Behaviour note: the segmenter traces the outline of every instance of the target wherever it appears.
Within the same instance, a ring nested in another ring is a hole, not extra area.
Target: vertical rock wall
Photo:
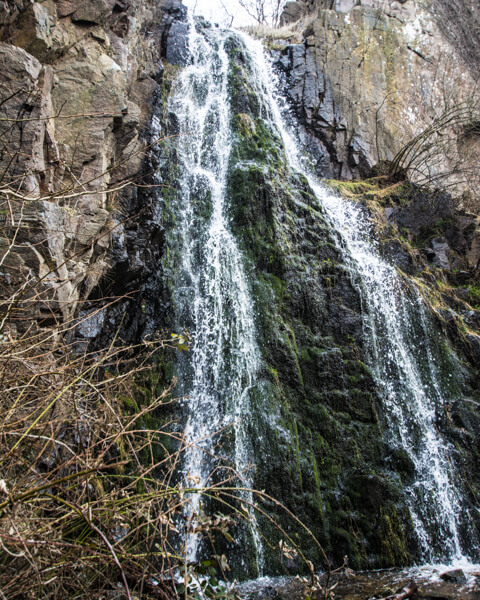
[[[172,24],[186,15],[180,0],[131,0],[92,0],[88,2],[8,0],[0,4],[0,194],[2,226],[1,249],[7,253],[1,265],[2,296],[7,297],[22,286],[35,285],[36,302],[29,305],[29,317],[46,320],[70,318],[118,257],[124,238],[124,208],[134,200],[144,157],[153,99],[158,91],[163,71],[162,58],[166,53]]]
[[[470,47],[476,46],[474,14],[465,9],[459,22],[454,26],[448,24],[446,4],[439,11],[437,5],[409,0],[338,0],[334,3],[316,2],[314,8],[304,2],[295,3],[299,12],[311,11],[309,20],[301,31],[302,44],[287,44],[280,52],[277,64],[288,91],[289,100],[298,118],[305,128],[304,133],[321,175],[348,179],[368,176],[371,167],[380,161],[391,160],[407,142],[431,125],[433,120],[453,108],[478,101],[476,81],[477,73],[464,59]],[[458,196],[470,189],[479,190],[478,170],[475,166],[478,153],[478,132],[472,127],[467,131],[459,123],[449,132],[451,143],[425,165],[421,164],[422,178],[427,172],[433,177],[447,173],[462,164],[462,174],[449,179],[448,184],[456,184]],[[466,184],[462,176],[468,170],[476,173]],[[412,169],[411,176],[420,178],[420,171]],[[288,3],[285,18],[293,10]]]

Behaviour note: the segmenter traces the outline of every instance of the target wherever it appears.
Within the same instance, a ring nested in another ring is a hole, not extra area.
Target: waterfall
[[[251,488],[249,469],[251,454],[246,430],[250,412],[250,395],[259,367],[259,351],[257,346],[252,301],[243,260],[229,227],[226,202],[226,179],[232,145],[231,116],[228,88],[229,59],[225,46],[232,32],[217,29],[201,28],[198,33],[192,17],[190,24],[190,62],[176,79],[168,110],[174,115],[178,128],[176,147],[179,170],[179,196],[177,212],[177,226],[174,232],[180,260],[179,269],[175,276],[173,298],[177,322],[180,327],[188,327],[193,339],[192,347],[179,364],[179,376],[186,399],[188,421],[184,432],[186,448],[184,466],[185,486],[207,489],[216,464],[215,457],[220,431],[233,430],[233,467],[242,479],[242,488]],[[201,542],[198,535],[190,532],[187,536],[186,552],[189,562],[199,561]],[[262,568],[262,549],[254,514],[249,515],[251,537],[255,548],[258,571]],[[194,524],[201,511],[201,493],[189,497],[188,517]],[[249,506],[253,497],[248,491],[240,494]]]
[[[381,259],[369,235],[369,223],[359,207],[348,203],[317,187],[316,192],[327,210],[332,223],[341,236],[345,258],[354,276],[354,281],[361,292],[364,303],[364,328],[370,354],[370,363],[382,398],[386,419],[389,423],[388,434],[400,448],[406,450],[415,468],[415,483],[404,489],[423,557],[427,562],[461,560],[463,555],[459,532],[462,507],[455,485],[455,476],[448,459],[453,448],[441,438],[436,426],[436,412],[441,410],[446,401],[438,382],[438,373],[429,339],[428,322],[421,296],[412,288],[407,287],[394,268]]]
[[[459,491],[451,459],[452,448],[437,429],[437,417],[448,400],[440,383],[437,353],[430,339],[431,324],[419,293],[381,258],[372,238],[370,222],[362,207],[343,200],[318,182],[302,157],[301,149],[289,127],[286,107],[276,91],[280,88],[261,44],[241,32],[195,26],[192,18],[190,24],[190,61],[176,79],[168,107],[178,129],[175,144],[178,163],[178,191],[175,207],[176,225],[170,236],[178,258],[172,281],[173,302],[177,327],[186,327],[192,335],[192,349],[179,359],[178,371],[188,419],[185,429],[184,484],[200,491],[189,495],[187,517],[193,527],[202,514],[201,490],[209,487],[221,453],[232,456],[232,465],[242,479],[241,487],[248,490],[252,485],[251,465],[254,461],[249,430],[252,393],[260,378],[261,364],[247,267],[228,219],[227,182],[234,140],[229,80],[231,66],[227,43],[233,38],[245,47],[251,73],[251,85],[257,96],[262,116],[281,137],[290,169],[305,176],[320,208],[324,212],[352,281],[362,298],[364,334],[370,365],[382,404],[385,435],[393,449],[396,445],[406,452],[415,472],[415,482],[404,489],[423,561],[459,561],[475,552],[476,542],[465,539],[470,520]],[[253,543],[258,570],[262,570],[263,550],[254,513],[250,511],[249,539]],[[186,535],[186,555],[191,563],[201,559],[202,539],[191,530]],[[228,449],[217,447],[224,431],[230,432]],[[248,506],[253,499],[250,491],[238,492]]]
[[[459,562],[476,551],[473,529],[462,537],[461,528],[468,529],[471,521],[458,492],[455,474],[450,458],[453,448],[443,439],[436,426],[437,417],[447,400],[441,388],[434,350],[429,338],[430,323],[420,295],[398,275],[394,267],[383,260],[376,249],[371,230],[371,224],[360,206],[342,199],[317,181],[303,159],[300,148],[287,124],[288,110],[277,91],[280,87],[260,42],[242,34],[242,40],[249,52],[255,73],[256,89],[273,125],[281,135],[290,167],[306,177],[336,236],[337,245],[351,273],[351,278],[362,299],[363,307],[364,333],[373,375],[383,404],[384,420],[388,427],[386,435],[407,453],[415,469],[415,483],[405,489],[406,496],[423,560],[430,562],[438,561]]]

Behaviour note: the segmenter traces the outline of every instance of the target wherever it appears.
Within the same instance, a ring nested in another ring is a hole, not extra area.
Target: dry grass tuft
[[[296,22],[277,28],[266,25],[256,25],[245,27],[245,31],[250,35],[258,39],[264,40],[268,43],[284,40],[292,44],[302,43],[304,38],[303,34],[308,28],[312,26],[317,17],[318,16],[314,13],[304,16]]]
[[[3,417],[0,427],[0,588],[6,598],[105,598],[121,588],[123,597],[130,598],[141,590],[142,597],[171,597],[171,591],[153,580],[161,571],[163,583],[179,561],[168,543],[175,515],[181,508],[180,490],[169,481],[179,454],[165,452],[165,440],[175,435],[164,429],[149,429],[148,424],[156,411],[170,401],[170,388],[158,394],[153,383],[149,405],[139,408],[136,381],[148,368],[153,354],[166,345],[162,338],[135,348],[112,345],[99,353],[75,355],[67,344],[54,344],[43,334],[17,339],[4,334],[0,343],[0,407]],[[125,406],[136,406],[135,410],[126,410]]]

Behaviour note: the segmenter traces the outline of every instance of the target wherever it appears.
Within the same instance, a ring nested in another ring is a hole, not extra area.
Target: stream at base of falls
[[[459,565],[455,567],[443,565],[434,566],[427,565],[408,569],[395,569],[359,572],[351,572],[334,574],[328,580],[326,575],[319,575],[318,584],[323,588],[317,598],[325,598],[324,593],[327,587],[335,595],[328,597],[346,600],[363,600],[377,598],[386,598],[401,590],[412,582],[419,587],[415,597],[420,597],[424,600],[480,600],[480,565],[475,566]],[[304,579],[281,577],[274,578],[265,577],[252,581],[239,584],[237,591],[241,600],[304,600],[309,585],[308,576]],[[310,597],[317,597],[310,592]]]

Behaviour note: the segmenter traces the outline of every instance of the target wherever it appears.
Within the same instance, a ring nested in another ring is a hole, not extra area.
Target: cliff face
[[[162,57],[169,52],[171,61],[177,60],[182,48],[167,40],[177,37],[174,31],[186,14],[180,0],[143,1],[103,0],[81,3],[65,0],[38,2],[9,0],[0,4],[0,89],[2,118],[0,122],[2,214],[5,228],[0,242],[7,255],[2,263],[3,295],[7,297],[27,282],[40,278],[36,300],[29,307],[29,318],[69,320],[77,310],[78,302],[87,298],[104,274],[125,257],[125,217],[117,209],[136,205],[136,189],[130,182],[141,183],[139,176],[145,153],[148,126],[151,116],[153,99],[158,92],[163,70]]]
[[[318,162],[319,172],[338,179],[366,176],[372,166],[383,160],[391,160],[407,142],[431,125],[434,119],[461,106],[478,106],[475,81],[478,74],[474,60],[465,61],[466,48],[474,47],[479,34],[473,31],[474,18],[464,6],[461,22],[450,24],[445,7],[439,10],[437,5],[409,0],[365,0],[358,2],[350,0],[329,3],[317,2],[311,14],[315,15],[302,31],[303,43],[284,47],[278,59],[278,68],[288,90],[289,98],[297,117],[303,124],[311,150]],[[449,145],[436,141],[441,150],[418,156],[409,174],[422,183],[437,176],[451,184],[456,183],[458,195],[470,188],[478,189],[478,170],[465,181],[465,174],[474,166],[479,144],[478,131],[458,121],[454,132],[443,126],[441,134],[449,134]],[[288,3],[284,21],[295,4],[299,13],[306,2]]]

